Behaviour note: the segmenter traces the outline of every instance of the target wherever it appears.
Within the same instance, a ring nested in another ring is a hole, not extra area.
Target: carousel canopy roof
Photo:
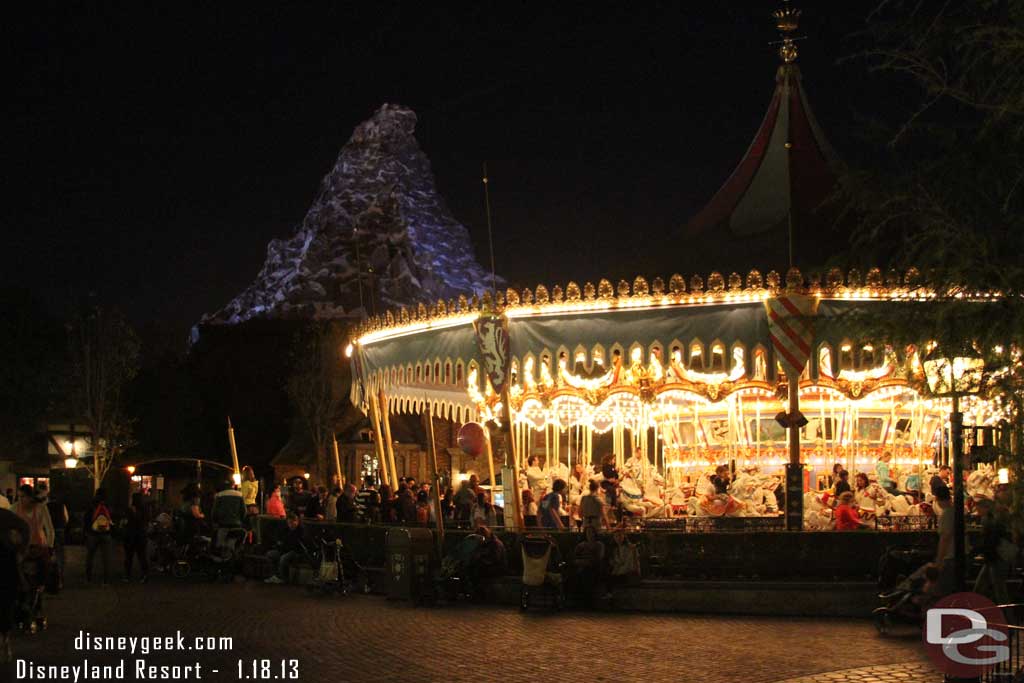
[[[815,224],[814,211],[836,184],[838,162],[811,110],[802,86],[799,68],[795,63],[779,66],[776,76],[776,87],[764,119],[750,146],[733,173],[705,207],[687,225],[689,233],[695,235],[726,226],[732,235],[740,237],[774,230],[785,240],[789,213],[793,210],[796,224],[802,226]]]
[[[818,300],[817,318],[839,323],[817,325],[808,364],[809,377],[819,378],[820,349],[827,344],[836,364],[841,348],[859,344],[856,329],[845,329],[843,315],[892,302],[923,306],[934,296],[920,286],[916,269],[901,276],[892,270],[885,276],[876,268],[867,273],[830,271],[823,282],[815,277],[808,283],[796,269],[788,271],[785,284],[774,271],[763,277],[755,270],[744,279],[734,272],[727,278],[713,272],[706,283],[697,275],[688,282],[677,274],[666,283],[659,277],[650,283],[642,276],[614,287],[607,279],[581,288],[576,284],[499,293],[495,301],[489,296],[438,303],[373,318],[355,331],[352,351],[363,386],[353,385],[353,402],[365,406],[363,391],[386,390],[388,403],[400,412],[418,412],[428,405],[438,414],[475,418],[475,399],[467,394],[469,374],[482,360],[473,324],[482,314],[500,312],[508,319],[509,353],[513,363],[533,363],[538,372],[543,364],[556,381],[561,361],[578,376],[589,375],[611,368],[616,357],[628,364],[637,348],[646,363],[656,348],[666,366],[678,350],[694,385],[723,384],[734,371],[750,379],[760,374],[770,383],[778,375],[764,302],[774,296],[798,294]],[[880,366],[888,354],[879,348],[871,363]],[[986,301],[994,295],[981,293],[970,297]],[[483,387],[483,376],[477,376],[477,387]],[[694,359],[694,349],[700,349],[700,359]],[[856,371],[867,368],[858,361]]]
[[[790,34],[796,27],[799,11],[788,9],[774,13],[784,40],[779,54],[783,62],[776,71],[776,85],[763,121],[748,149],[733,172],[706,206],[687,223],[685,232],[711,266],[724,268],[751,263],[750,257],[757,255],[757,262],[780,268],[795,265],[802,267],[817,266],[827,261],[833,220],[820,207],[836,185],[840,164],[813,113],[802,85],[800,69],[795,62],[796,48]],[[789,258],[790,218],[793,232],[793,263]]]

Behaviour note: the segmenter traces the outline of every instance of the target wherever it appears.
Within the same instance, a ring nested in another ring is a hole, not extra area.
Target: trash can
[[[388,588],[387,595],[388,599],[411,600],[416,599],[421,588],[429,582],[434,542],[432,530],[424,528],[397,528],[388,530],[385,544],[387,555],[388,577]]]

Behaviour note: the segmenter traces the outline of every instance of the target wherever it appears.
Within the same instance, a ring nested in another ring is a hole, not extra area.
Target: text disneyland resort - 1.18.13
[[[299,662],[295,659],[238,659],[231,667],[219,663],[220,669],[210,667],[196,660],[184,663],[147,660],[151,654],[165,660],[170,653],[191,652],[198,658],[204,652],[222,652],[233,650],[233,639],[229,637],[186,637],[179,631],[172,636],[97,636],[80,631],[73,641],[74,651],[87,653],[80,662],[68,664],[52,664],[20,659],[15,660],[15,680],[36,681],[69,681],[154,680],[188,681],[193,680],[299,680]]]

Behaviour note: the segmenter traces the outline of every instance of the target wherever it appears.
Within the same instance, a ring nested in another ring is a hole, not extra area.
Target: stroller
[[[872,611],[875,625],[881,635],[885,635],[898,623],[918,626],[926,609],[937,597],[934,589],[939,578],[938,570],[930,562],[934,553],[925,546],[888,547],[879,562],[879,576],[878,583],[882,605]]]
[[[207,552],[199,558],[202,568],[211,579],[229,581],[238,571],[248,532],[242,528],[222,528],[217,530],[215,537],[216,541],[212,546],[208,546]]]
[[[42,630],[46,630],[48,624],[47,619],[43,612],[43,594],[46,582],[46,573],[49,567],[49,562],[30,555],[26,557],[19,557],[19,588],[15,605],[15,622],[24,633],[33,635]]]
[[[561,560],[558,548],[550,536],[539,534],[528,534],[521,541],[521,552],[523,567],[522,584],[520,600],[520,609],[524,611],[528,609],[533,599],[539,598],[549,606],[557,610],[563,609],[565,603],[564,570],[566,563]]]
[[[335,594],[343,596],[348,595],[348,583],[345,577],[342,540],[338,538],[332,541],[322,537],[320,541],[320,559],[318,572],[309,586],[310,591],[322,594]]]
[[[453,549],[449,554],[442,559],[440,568],[435,578],[435,588],[434,595],[443,597],[449,602],[456,602],[460,597],[472,599],[474,595],[474,590],[468,569],[477,550],[483,542],[483,537],[478,534],[467,534]]]
[[[150,548],[152,549],[151,564],[165,574],[170,573],[177,559],[177,543],[174,530],[172,516],[165,512],[157,516],[155,520],[151,522],[147,531],[147,537],[150,542]]]

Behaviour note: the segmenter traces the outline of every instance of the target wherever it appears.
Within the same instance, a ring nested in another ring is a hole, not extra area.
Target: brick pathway
[[[909,681],[928,683],[941,679],[922,666],[923,654],[915,636],[879,638],[871,624],[862,620],[734,617],[569,612],[558,614],[535,611],[522,614],[515,609],[461,605],[421,610],[376,596],[314,597],[302,588],[241,581],[225,585],[155,576],[149,583],[87,588],[72,567],[67,591],[48,602],[49,630],[37,636],[16,638],[14,655],[42,664],[79,664],[86,655],[95,663],[113,663],[117,657],[72,651],[72,642],[81,629],[96,635],[172,635],[179,629],[187,636],[232,636],[234,645],[230,652],[158,653],[146,657],[152,665],[202,663],[203,680],[237,681],[237,660],[298,658],[301,680],[341,682],[400,680],[489,683],[531,681],[542,675],[572,681],[700,681],[704,683],[820,683]],[[136,657],[125,653],[129,669]]]
[[[777,683],[942,683],[942,675],[927,664],[914,663],[863,667],[853,669],[815,674],[787,679]]]

